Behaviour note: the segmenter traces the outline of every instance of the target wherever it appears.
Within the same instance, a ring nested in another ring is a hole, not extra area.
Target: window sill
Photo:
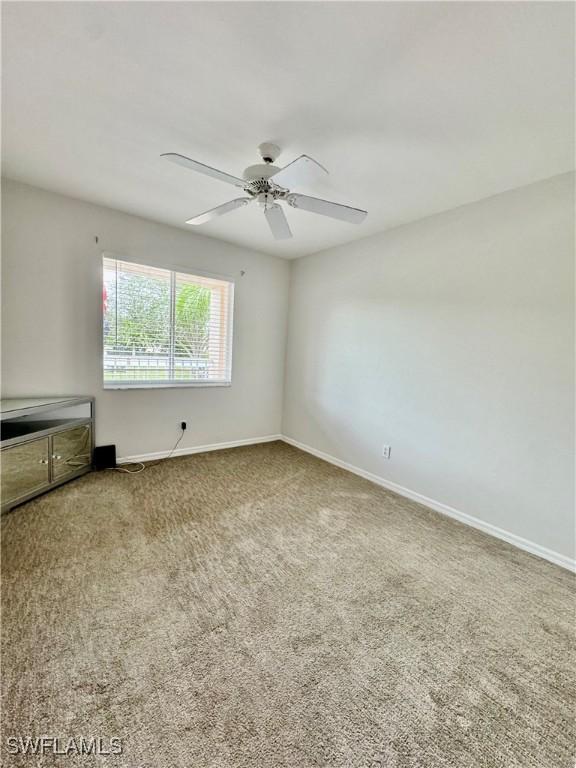
[[[231,381],[225,382],[174,382],[166,383],[158,382],[134,383],[108,382],[103,384],[103,390],[131,390],[154,389],[189,388],[200,388],[227,387],[231,387]]]

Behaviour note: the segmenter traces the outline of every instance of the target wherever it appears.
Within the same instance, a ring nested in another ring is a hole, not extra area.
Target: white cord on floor
[[[129,474],[136,474],[141,472],[146,469],[146,465],[141,462],[132,462],[123,466],[119,466],[112,468],[117,471]],[[168,459],[171,458],[174,452],[178,446],[182,439],[184,435],[184,430],[182,429],[181,433],[169,454],[164,458]],[[155,466],[158,462],[157,460],[156,462],[147,464],[148,468]],[[131,469],[125,468],[129,466],[137,466],[137,469]]]
[[[139,462],[134,462],[127,465],[122,466],[118,466],[114,468],[116,471],[125,473],[130,474],[134,474],[142,472],[146,468],[144,463]],[[129,466],[138,466],[138,469],[131,469],[125,468]]]

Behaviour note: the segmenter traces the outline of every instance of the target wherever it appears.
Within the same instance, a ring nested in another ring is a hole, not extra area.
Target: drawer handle
[[[40,459],[39,462],[41,464],[47,464],[49,463],[48,459]]]
[[[63,456],[54,454],[52,456],[52,459],[59,460],[61,460]]]

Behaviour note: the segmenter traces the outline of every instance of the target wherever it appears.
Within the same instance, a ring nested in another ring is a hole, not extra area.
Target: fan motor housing
[[[257,164],[247,167],[242,174],[244,179],[251,182],[261,179],[267,180],[276,173],[281,170],[280,168],[271,164]]]

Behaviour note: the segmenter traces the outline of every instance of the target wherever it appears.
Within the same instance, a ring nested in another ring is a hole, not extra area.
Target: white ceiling
[[[573,169],[573,5],[569,3],[446,2],[221,2],[8,2],[3,4],[3,173],[9,177],[184,228],[185,219],[237,196],[238,189],[161,160],[161,152],[178,152],[237,175],[258,159],[256,146],[267,139],[283,146],[280,166],[303,152],[314,156],[331,171],[327,179],[301,192],[368,209],[368,219],[359,227],[288,208],[294,240],[275,243],[257,206],[244,207],[195,231],[280,256],[294,258]]]

